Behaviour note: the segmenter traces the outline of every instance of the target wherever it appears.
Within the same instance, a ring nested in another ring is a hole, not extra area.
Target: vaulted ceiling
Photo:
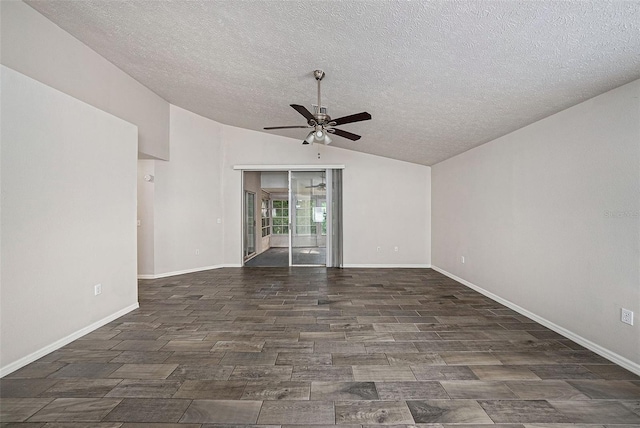
[[[305,121],[289,104],[304,104],[310,111],[317,97],[313,69],[324,69],[323,102],[332,118],[368,110],[373,120],[340,127],[364,137],[355,143],[335,136],[332,145],[429,166],[640,77],[640,2],[636,1],[289,1],[101,1],[27,1],[28,4],[171,103],[225,124],[256,130],[275,125],[305,125]],[[301,140],[307,135],[304,128],[271,132]]]

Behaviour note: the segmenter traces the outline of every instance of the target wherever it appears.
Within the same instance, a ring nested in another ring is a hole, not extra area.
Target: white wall
[[[2,64],[98,108],[137,125],[139,129],[139,151],[144,154],[162,159],[169,159],[169,104],[164,100],[91,49],[63,30],[26,4],[20,1],[0,1],[1,16],[0,59]]]
[[[2,216],[0,220],[1,251],[0,354],[0,375],[8,373],[87,331],[88,326],[96,326],[137,307],[136,258],[136,186],[137,128],[132,125],[8,68],[1,66],[1,196]],[[102,283],[102,294],[94,297],[94,284]]]
[[[220,174],[222,151],[221,133],[223,125],[171,105],[171,124],[170,128],[171,150],[171,162],[155,161],[154,196],[155,200],[154,215],[155,238],[154,243],[155,274],[178,272],[221,264],[223,241],[223,224],[218,224],[216,219],[224,217],[221,202],[222,183]]]
[[[155,192],[155,162],[152,160],[139,160],[138,165],[137,188],[137,217],[139,224],[137,228],[138,261],[138,275],[141,277],[153,276],[155,271],[154,250],[155,228],[154,224]],[[152,177],[149,181],[145,180],[145,176]]]
[[[265,171],[261,173],[261,184],[262,188],[284,189],[288,189],[288,172],[272,171]]]
[[[618,360],[622,365],[640,370],[640,321],[632,326],[620,323],[620,308],[625,307],[640,315],[640,81],[635,81],[436,165],[432,168],[433,216],[433,265],[497,295],[602,348],[601,353],[611,352],[628,360]],[[466,264],[460,262],[460,256],[466,256]]]

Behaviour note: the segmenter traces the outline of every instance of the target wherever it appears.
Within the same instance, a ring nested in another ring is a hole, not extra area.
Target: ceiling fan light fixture
[[[318,141],[322,141],[325,137],[326,134],[323,129],[319,129],[315,131],[315,135],[314,136],[317,142]]]
[[[324,138],[324,144],[327,145],[331,144],[332,142],[332,140],[330,138],[328,134],[326,134]]]
[[[311,144],[314,140],[315,136],[315,131],[311,131],[305,139],[304,139],[302,144],[305,145]]]

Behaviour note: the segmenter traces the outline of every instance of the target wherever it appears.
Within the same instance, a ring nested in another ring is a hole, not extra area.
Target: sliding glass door
[[[327,192],[326,171],[290,171],[290,199],[289,203],[290,225],[290,266],[326,266],[327,226]]]

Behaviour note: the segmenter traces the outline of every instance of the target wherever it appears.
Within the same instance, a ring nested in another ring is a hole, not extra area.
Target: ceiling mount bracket
[[[324,71],[320,70],[314,70],[314,75],[315,79],[319,81],[323,79],[325,75]]]

